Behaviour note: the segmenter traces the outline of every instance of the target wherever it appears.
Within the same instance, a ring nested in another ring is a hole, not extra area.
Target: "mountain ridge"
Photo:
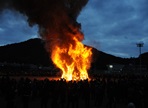
[[[4,46],[0,46],[0,62],[17,63],[33,64],[37,65],[41,65],[46,66],[53,65],[53,64],[49,56],[50,55],[45,49],[44,45],[44,41],[38,38],[33,38],[35,39],[29,39],[29,40],[18,43],[10,44]],[[96,66],[99,65],[99,68],[104,69],[107,64],[112,64],[114,63],[118,64],[122,64],[126,65],[131,63],[138,64],[139,62],[139,58],[141,57],[142,60],[145,65],[147,65],[148,63],[148,52],[146,53],[141,54],[140,57],[138,58],[123,58],[119,57],[109,54],[106,53],[98,50],[94,48],[92,48],[93,55],[92,60],[92,65]]]

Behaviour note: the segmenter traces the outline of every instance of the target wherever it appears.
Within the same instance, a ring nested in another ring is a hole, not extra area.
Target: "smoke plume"
[[[39,28],[39,33],[43,40],[44,39],[45,41],[47,50],[49,51],[53,49],[54,49],[55,44],[60,46],[63,47],[67,46],[69,44],[73,44],[71,45],[75,46],[75,44],[72,38],[74,34],[79,41],[82,41],[84,38],[83,34],[81,31],[81,23],[80,25],[77,21],[77,18],[79,14],[83,7],[87,4],[88,0],[0,0],[0,11],[1,11],[8,8],[9,9],[13,10],[18,11],[28,17],[28,22],[30,26],[33,26],[34,24],[38,24]]]

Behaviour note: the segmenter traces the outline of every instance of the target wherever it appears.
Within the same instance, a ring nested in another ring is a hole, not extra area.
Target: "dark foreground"
[[[24,79],[22,78],[18,80],[9,78],[10,77],[1,77],[0,80],[0,108],[135,108],[133,107],[127,107],[130,102],[134,103],[135,107],[136,108],[148,108],[148,76],[142,76],[117,75],[99,75],[93,80],[89,81],[85,80],[86,81],[72,82],[73,81],[67,82],[63,80],[56,81],[58,80],[52,80],[46,79],[42,80],[34,79],[33,80],[26,78]]]

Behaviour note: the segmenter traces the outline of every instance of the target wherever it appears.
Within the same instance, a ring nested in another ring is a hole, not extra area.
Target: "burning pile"
[[[90,67],[91,61],[91,54],[92,56],[91,48],[89,48],[85,46],[81,43],[84,38],[84,36],[82,32],[81,31],[81,26],[76,20],[79,14],[83,7],[87,4],[88,0],[0,0],[1,6],[0,4],[0,9],[7,8],[16,10],[25,15],[28,17],[28,21],[31,26],[38,23],[40,36],[44,39],[46,43],[46,47],[47,51],[51,53],[51,58],[53,62],[57,67],[61,69],[62,73],[62,78],[64,78],[67,80],[74,80],[87,79],[88,75],[87,71]]]
[[[80,42],[76,39],[78,38],[73,37],[73,42],[74,40],[76,45],[74,46],[71,44],[68,45],[70,46],[55,46],[55,48],[52,52],[52,56],[51,57],[53,61],[56,65],[58,67],[62,70],[63,74],[62,73],[62,78],[63,78],[67,80],[81,80],[79,79],[83,80],[88,78],[87,68],[88,70],[90,65],[91,52],[91,48],[84,47],[84,45]]]

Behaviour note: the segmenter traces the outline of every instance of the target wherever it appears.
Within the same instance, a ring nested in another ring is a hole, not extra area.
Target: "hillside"
[[[0,62],[17,63],[31,64],[40,65],[46,65],[46,66],[50,64],[50,59],[49,61],[48,53],[45,51],[44,46],[44,42],[40,39],[31,39],[29,40],[24,42],[12,44],[0,47]]]
[[[35,38],[37,39],[32,39],[19,43],[12,44],[0,47],[0,61],[1,63],[5,62],[12,63],[18,63],[31,64],[44,66],[48,66],[53,65],[51,59],[50,60],[49,55],[46,51],[44,47],[44,43],[41,39]],[[138,64],[139,62],[138,58],[122,58],[111,55],[97,50],[98,49],[93,48],[92,68],[94,66],[95,66],[99,69],[103,69],[107,67],[104,67],[108,64],[116,63],[117,64],[129,64],[131,63]],[[142,61],[143,64],[147,65],[148,63],[148,53],[145,53],[141,55]]]

